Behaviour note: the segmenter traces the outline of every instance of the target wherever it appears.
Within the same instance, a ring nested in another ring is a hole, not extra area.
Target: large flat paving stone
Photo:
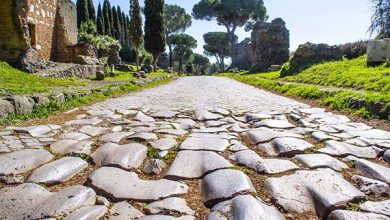
[[[270,119],[266,119],[255,123],[253,126],[256,127],[265,127],[279,129],[286,129],[295,128],[295,125],[292,124],[286,120],[280,120]]]
[[[377,215],[379,214],[360,212],[356,211],[344,210],[336,210],[332,212],[331,212],[327,219],[328,220],[389,220],[389,218],[383,215]]]
[[[207,137],[195,137],[191,136],[186,139],[180,146],[180,150],[200,150],[217,151],[221,152],[223,151],[230,145],[227,139],[224,139],[217,135],[210,135]]]
[[[354,156],[361,158],[366,158],[373,159],[377,157],[381,151],[380,149],[373,147],[360,147],[342,142],[341,142],[330,140],[331,141],[327,141],[325,147],[318,150],[318,152],[328,154],[333,156],[344,157],[351,155]]]
[[[390,217],[390,199],[388,199],[386,200],[377,202],[367,201],[360,205],[360,209],[363,211],[379,214],[384,215]]]
[[[351,133],[358,136],[369,139],[375,139],[386,140],[390,140],[390,132],[382,130],[376,129],[370,129],[372,130],[356,131],[352,131]]]
[[[213,207],[210,214],[208,215],[207,220],[228,220],[226,219],[235,220],[284,220],[283,216],[275,207],[267,205],[261,200],[250,195],[240,195],[232,199],[218,204]]]
[[[136,219],[140,218],[144,216],[144,214],[135,208],[125,201],[121,201],[123,202],[116,203],[111,207],[110,212],[111,216],[108,218],[111,220],[123,220]]]
[[[55,125],[36,125],[38,126],[22,127],[8,127],[7,130],[13,130],[17,132],[23,133],[27,133],[34,137],[39,137],[48,133],[52,131],[53,130],[57,130],[61,128],[61,126]]]
[[[181,215],[194,215],[195,211],[190,208],[187,204],[185,199],[176,197],[171,197],[173,198],[167,198],[163,200],[155,202],[149,204],[144,208],[148,214],[163,214],[168,212],[169,213],[177,213]]]
[[[222,119],[223,117],[223,116],[218,114],[212,113],[206,110],[199,110],[195,111],[195,116],[196,120],[201,121],[215,120]]]
[[[41,183],[47,185],[53,185],[61,183],[66,181],[70,179],[86,168],[88,167],[88,163],[84,160],[80,158],[76,157],[65,157],[60,159],[44,165],[34,170],[30,175],[27,180],[29,182]]]
[[[68,139],[80,141],[85,140],[90,138],[90,136],[83,133],[75,132],[68,132],[70,133],[65,133],[59,136],[60,139]]]
[[[299,161],[306,166],[310,168],[330,168],[337,171],[341,171],[344,169],[348,169],[348,166],[344,163],[335,158],[325,154],[304,154],[300,155],[297,155],[293,158]]]
[[[259,156],[256,152],[249,150],[244,150],[236,153],[230,157],[230,158],[238,163],[238,164],[243,165],[259,173],[272,174],[280,173],[283,172],[300,168],[292,162],[287,160],[275,159],[264,159]]]
[[[139,121],[144,123],[151,122],[155,122],[155,119],[151,117],[146,115],[142,112],[140,112],[142,111],[138,112],[134,118],[134,120]]]
[[[178,153],[173,163],[170,167],[165,177],[171,179],[195,179],[200,178],[209,173],[224,168],[233,167],[233,165],[217,153],[209,151],[193,151],[186,150],[178,152]]]
[[[66,220],[94,220],[103,218],[105,214],[106,214],[108,210],[107,207],[99,205],[100,206],[95,206],[83,207],[73,212],[65,218],[63,219]]]
[[[43,164],[47,163],[53,159],[54,157],[52,154],[45,150],[41,149],[27,149],[8,153],[0,156],[0,175],[15,175],[24,173],[32,170],[38,167]]]
[[[157,141],[158,139],[157,135],[153,133],[142,132],[140,133],[136,133],[132,135],[129,137],[128,138],[128,139],[133,140],[140,141],[144,141],[148,142],[153,141]]]
[[[95,142],[87,140],[81,141],[67,139],[63,139],[63,140],[58,141],[50,145],[50,149],[52,153],[60,155],[71,154],[85,154],[90,155],[92,146]]]
[[[333,209],[346,206],[349,201],[365,198],[365,195],[342,177],[342,175],[330,169],[318,169],[320,170],[308,171],[298,171],[294,174],[277,178],[268,178],[266,181],[266,185],[268,190],[276,203],[284,208],[285,210],[292,211],[299,213],[312,212],[316,212],[320,218],[325,218]]]
[[[93,126],[98,124],[102,122],[102,120],[97,118],[94,118],[90,119],[78,119],[69,121],[64,124],[68,126],[85,125],[91,125]]]
[[[153,148],[160,150],[168,150],[176,146],[177,142],[174,138],[170,137],[166,137],[168,138],[163,138],[151,143],[150,143]]]
[[[100,141],[103,142],[107,142],[118,143],[123,139],[130,136],[135,134],[136,133],[131,131],[129,132],[118,132],[110,133],[106,134],[101,137],[100,136]]]
[[[90,188],[78,185],[67,187],[56,193],[52,193],[39,185],[32,183],[27,183],[14,187],[7,187],[0,190],[0,219],[38,219],[62,217],[82,207],[94,205],[96,198],[95,192]]]
[[[95,151],[91,156],[96,165],[101,166],[114,166],[119,167],[125,169],[138,168],[143,162],[146,159],[148,150],[147,147],[141,144],[135,143],[124,145],[120,145],[113,143],[107,143],[102,146]]]
[[[142,202],[151,202],[173,196],[187,193],[188,189],[187,185],[177,182],[163,179],[159,180],[141,180],[136,173],[122,170],[118,168],[108,167],[103,167],[96,170],[89,176],[88,181],[91,186],[98,192],[116,201],[121,200],[132,200]]]
[[[145,216],[139,219],[142,220],[195,220],[195,217],[193,216],[188,215],[179,217],[175,217],[166,215],[147,215],[149,216]]]
[[[230,169],[226,169],[222,170],[216,171],[204,177],[201,184],[201,189],[202,197],[204,202],[207,207],[211,207],[219,202],[233,198],[235,196],[244,194],[255,193],[256,191],[253,186],[248,176],[245,175],[242,171]]]
[[[302,137],[301,135],[300,135],[288,132],[283,132],[275,131],[271,129],[267,128],[258,128],[258,129],[245,132],[244,134],[252,143],[257,144],[261,143],[268,142],[276,138],[287,137],[303,138]]]
[[[355,167],[358,172],[362,175],[367,177],[376,179],[387,183],[390,184],[390,168],[384,166],[367,160],[361,159],[357,159],[355,162]]]
[[[260,144],[258,147],[258,149],[272,156],[284,156],[289,157],[293,156],[297,154],[304,153],[305,151],[306,150],[314,147],[312,144],[301,139],[289,137],[285,137],[283,138],[279,138],[273,139],[270,143]]]
[[[359,185],[361,191],[368,195],[375,194],[373,195],[381,196],[385,197],[390,195],[390,188],[389,184],[376,180],[361,176],[355,175],[350,178],[356,183]]]

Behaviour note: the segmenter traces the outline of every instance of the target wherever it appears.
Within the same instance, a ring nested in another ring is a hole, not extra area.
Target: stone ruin
[[[387,61],[389,66],[390,56],[390,37],[386,39],[369,41],[367,48],[367,55],[368,53],[367,61],[367,65],[370,66],[376,66],[382,64]]]
[[[235,45],[235,48],[233,52],[234,53],[236,58],[234,63],[232,64],[235,68],[247,70],[251,68],[252,65],[251,60],[251,40],[250,38],[246,38],[241,42]]]
[[[30,72],[37,72],[42,69],[45,69],[45,62],[52,61],[66,63],[79,63],[82,59],[78,56],[90,57],[91,60],[90,65],[98,63],[96,49],[88,43],[84,42],[78,43],[77,14],[75,4],[69,0],[2,0],[0,7],[0,34],[0,60],[4,61],[21,69]]]
[[[258,22],[254,27],[251,37],[251,72],[258,71],[268,71],[269,67],[273,65],[281,65],[286,62],[289,58],[289,31],[286,27],[285,22],[281,18],[277,18],[270,23],[264,22]]]

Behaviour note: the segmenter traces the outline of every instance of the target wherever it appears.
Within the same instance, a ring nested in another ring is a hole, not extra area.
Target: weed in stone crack
[[[321,144],[318,144],[314,145],[314,147],[307,149],[303,152],[306,154],[310,154],[315,153],[324,146],[322,145],[324,144],[319,143]]]
[[[242,171],[242,172],[246,174],[250,174],[251,172],[251,170],[249,168],[241,166],[236,166],[234,167],[229,167],[229,169]]]
[[[360,209],[360,205],[364,202],[362,201],[358,202],[349,202],[347,205],[346,209],[348,210],[355,211],[359,211]]]
[[[150,147],[148,150],[148,151],[147,155],[148,159],[160,159],[159,152],[157,149]]]

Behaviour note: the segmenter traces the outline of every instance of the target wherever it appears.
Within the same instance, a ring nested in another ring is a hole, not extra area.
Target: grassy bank
[[[220,74],[220,76],[226,76],[242,82],[268,90],[294,97],[316,100],[328,106],[333,109],[355,114],[365,117],[378,117],[389,120],[390,112],[390,68],[383,66],[372,68],[366,67],[365,62],[366,57],[365,56],[352,60],[345,60],[337,62],[332,62],[316,65],[293,76],[281,78],[279,72],[248,74],[249,73],[236,74],[228,73]],[[380,111],[375,113],[373,105],[379,102],[383,106]],[[357,100],[364,104],[356,105]]]

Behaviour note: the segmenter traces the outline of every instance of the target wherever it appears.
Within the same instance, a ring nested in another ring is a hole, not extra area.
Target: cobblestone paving
[[[389,165],[390,133],[359,123],[353,123],[347,117],[333,114],[320,108],[316,108],[224,78],[208,77],[186,77],[166,85],[89,106],[70,120],[58,125],[38,125],[30,127],[10,127],[0,132],[0,219],[114,219],[175,219],[242,220],[261,219],[265,220],[282,219],[324,219],[337,220],[390,219],[390,170]]]

